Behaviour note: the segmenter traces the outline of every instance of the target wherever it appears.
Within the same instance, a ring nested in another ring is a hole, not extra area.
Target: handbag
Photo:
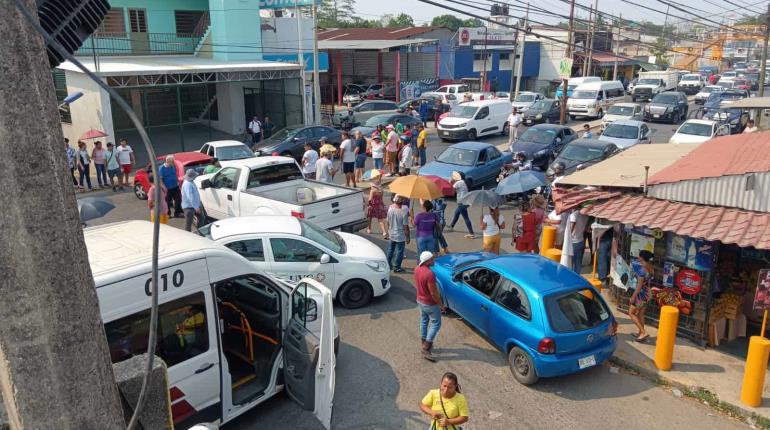
[[[440,401],[443,413],[444,413],[444,417],[448,418],[446,410],[443,402],[443,398],[442,398],[440,389],[439,388],[438,393],[438,394]],[[450,423],[450,427],[454,430],[462,430],[462,427],[451,424]],[[433,427],[434,426],[436,430],[438,430],[438,421],[434,421]],[[441,427],[445,430],[448,428],[445,426]]]

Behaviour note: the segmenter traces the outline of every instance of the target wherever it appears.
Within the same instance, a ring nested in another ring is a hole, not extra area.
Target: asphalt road
[[[337,362],[333,428],[346,430],[363,429],[427,429],[429,421],[418,412],[417,403],[429,389],[437,388],[442,374],[447,371],[455,372],[469,401],[471,419],[464,429],[607,429],[646,430],[658,428],[744,429],[749,426],[717,414],[696,401],[675,397],[672,393],[636,376],[616,371],[605,364],[575,375],[556,379],[545,379],[533,387],[525,387],[517,383],[509,371],[505,357],[481,336],[460,319],[445,318],[435,346],[438,363],[429,363],[419,356],[418,314],[412,283],[412,270],[415,264],[415,245],[413,241],[407,248],[404,274],[393,275],[393,290],[363,309],[349,310],[336,306],[335,311],[339,323],[342,343]],[[302,410],[283,393],[224,427],[228,430],[253,429],[323,429],[310,413]],[[117,208],[91,225],[128,219],[147,219],[146,204],[129,193],[110,194]],[[479,250],[482,240],[463,239],[464,227],[460,221],[458,231],[447,233],[450,249],[455,252]],[[510,229],[503,237],[503,249],[510,250]],[[378,230],[369,238],[383,247]],[[480,212],[471,209],[471,217],[477,225]],[[179,227],[182,221],[174,218],[170,224]],[[451,216],[455,204],[451,203],[446,214]],[[510,210],[504,210],[503,215],[510,220]],[[630,338],[621,338],[620,342],[632,342]]]

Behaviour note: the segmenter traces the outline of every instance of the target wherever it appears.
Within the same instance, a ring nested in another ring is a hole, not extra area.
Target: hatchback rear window
[[[580,331],[590,329],[599,325],[606,321],[610,318],[610,313],[604,302],[588,289],[577,290],[564,294],[557,294],[546,297],[545,302],[546,309],[550,323],[552,329],[557,332],[566,333]]]

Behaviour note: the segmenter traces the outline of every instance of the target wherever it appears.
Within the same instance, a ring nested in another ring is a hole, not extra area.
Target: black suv
[[[644,108],[643,115],[644,121],[666,121],[675,124],[687,118],[688,112],[688,103],[687,96],[681,92],[669,91],[657,94]]]

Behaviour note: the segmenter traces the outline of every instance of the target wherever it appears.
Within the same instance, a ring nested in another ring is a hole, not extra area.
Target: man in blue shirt
[[[183,215],[182,204],[182,198],[178,180],[178,175],[173,155],[168,155],[163,165],[159,166],[159,175],[161,179],[161,182],[165,187],[167,191],[166,196],[166,201],[168,208],[168,216],[171,217],[172,200],[173,201],[174,217],[180,217]]]
[[[202,206],[198,189],[194,182],[193,182],[197,174],[193,169],[187,169],[181,189],[182,202],[181,206],[183,210],[185,219],[185,231],[191,231],[193,217],[197,218],[197,226],[200,227],[206,222],[202,211]]]

